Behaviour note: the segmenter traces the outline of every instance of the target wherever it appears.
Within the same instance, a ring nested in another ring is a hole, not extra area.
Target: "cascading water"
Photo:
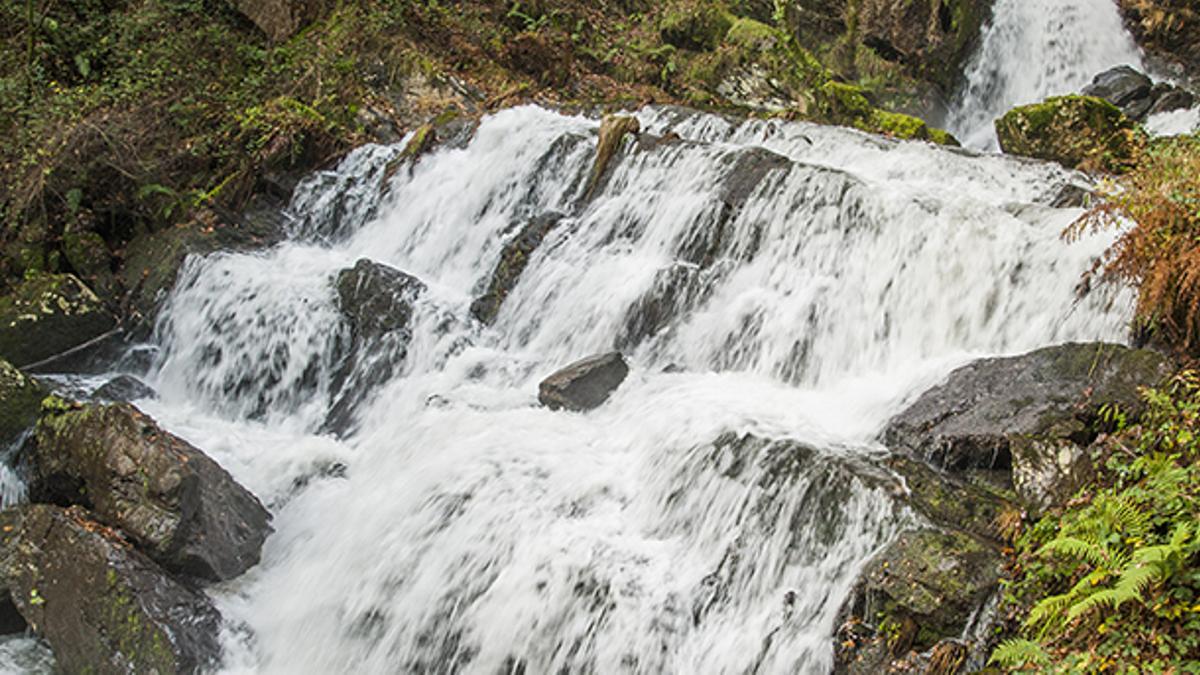
[[[997,150],[993,121],[1015,106],[1041,101],[1050,96],[1077,93],[1097,74],[1112,67],[1127,64],[1143,70],[1141,53],[1124,27],[1115,0],[996,0],[992,19],[983,31],[980,47],[966,69],[965,86],[948,118],[947,127],[968,147],[984,150]]]
[[[761,121],[738,123],[673,109],[642,110],[643,140],[627,149],[592,200],[581,199],[595,149],[596,122],[525,106],[488,117],[469,144],[401,165],[379,200],[381,180],[400,147],[357,150],[337,169],[300,186],[292,240],[260,254],[219,254],[191,262],[162,314],[159,365],[149,376],[162,398],[140,403],[151,415],[216,458],[275,511],[275,530],[258,568],[213,592],[228,622],[225,668],[230,672],[300,673],[373,672],[827,673],[837,613],[864,561],[916,518],[894,499],[900,485],[870,465],[883,450],[873,439],[883,422],[908,399],[973,356],[1015,352],[1073,339],[1121,339],[1128,298],[1075,297],[1078,277],[1109,242],[1102,234],[1068,245],[1058,236],[1079,212],[1051,206],[1078,176],[1053,166],[885,140],[844,129]],[[340,440],[322,432],[340,368],[376,369],[379,355],[346,356],[347,331],[334,291],[335,276],[364,256],[420,278],[426,289],[413,303],[409,343],[392,375],[358,411],[355,432]],[[634,372],[605,406],[584,415],[536,407],[537,380],[572,359],[616,347],[628,354]],[[470,301],[484,290],[504,244],[523,224],[548,211],[565,215],[536,250],[490,328],[469,318]]]

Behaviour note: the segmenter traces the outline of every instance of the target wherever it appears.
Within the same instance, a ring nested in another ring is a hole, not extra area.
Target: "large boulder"
[[[41,274],[27,279],[15,288],[11,294],[0,299],[0,357],[8,360],[20,367],[28,366],[68,351],[108,332],[116,326],[116,319],[96,295],[75,276],[68,274],[55,275]]]
[[[1143,119],[1153,103],[1151,96],[1154,84],[1149,77],[1128,65],[1115,67],[1096,75],[1092,82],[1082,90],[1082,94],[1103,99],[1121,109],[1126,116],[1135,120]]]
[[[42,399],[49,393],[44,387],[6,361],[0,359],[0,449],[7,447],[20,438],[25,431],[33,427],[39,416]]]
[[[1083,343],[1048,347],[1020,356],[979,360],[954,371],[943,384],[930,389],[887,424],[881,439],[890,448],[952,472],[975,469],[1012,470],[1018,494],[1035,505],[1045,505],[1054,494],[1071,490],[1081,478],[1073,468],[1084,468],[1070,458],[1062,459],[1064,448],[1085,448],[1102,429],[1101,406],[1116,406],[1132,414],[1140,409],[1139,387],[1153,385],[1164,379],[1170,369],[1166,360],[1155,352],[1102,343]]]
[[[917,660],[908,650],[923,651],[940,647],[945,652],[947,641],[957,639],[967,631],[986,603],[999,589],[1003,559],[997,547],[961,532],[926,528],[904,533],[868,564],[848,604],[849,617],[840,627],[834,673],[863,674],[910,671],[894,669],[904,662]]]
[[[60,672],[113,674],[136,673],[197,673],[215,666],[221,652],[218,638],[221,617],[204,595],[179,583],[80,507],[63,508],[49,505],[27,505],[0,512],[0,576],[13,603],[32,631],[51,645]]]
[[[425,291],[425,285],[417,278],[383,264],[360,258],[353,267],[340,271],[335,281],[338,306],[349,328],[350,338],[349,348],[333,378],[334,400],[324,426],[325,431],[342,434],[351,428],[356,411],[375,387],[389,380],[406,357],[410,339],[414,303]]]
[[[1102,99],[1088,96],[1051,97],[1044,102],[1015,108],[996,121],[995,126],[1000,145],[1004,152],[1057,162],[1069,168],[1118,172],[1128,169],[1134,162],[1145,142],[1144,136],[1119,108]]]
[[[140,399],[151,399],[157,397],[157,392],[152,388],[140,380],[130,375],[118,375],[97,388],[91,395],[92,400],[107,402],[130,402]]]
[[[29,459],[31,496],[37,501],[89,506],[103,522],[121,529],[145,553],[171,571],[208,580],[226,580],[237,576],[257,563],[266,537],[271,533],[270,515],[258,500],[209,457],[185,441],[163,430],[150,418],[128,404],[78,405],[53,397],[46,400]]]
[[[539,402],[553,409],[563,409],[575,411],[587,411],[600,406],[615,391],[628,375],[629,369],[622,355],[616,351],[584,358],[561,369],[544,379],[539,386]]]
[[[553,228],[557,226],[565,216],[556,212],[548,212],[533,219],[523,226],[503,247],[485,293],[472,303],[470,310],[473,316],[485,325],[493,323],[504,300],[515,286],[534,252]]]

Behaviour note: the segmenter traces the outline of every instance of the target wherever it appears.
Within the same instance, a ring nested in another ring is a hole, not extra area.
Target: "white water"
[[[985,27],[979,48],[966,69],[966,85],[948,119],[947,127],[968,147],[984,150],[998,149],[993,122],[1015,106],[1041,101],[1050,96],[1078,93],[1096,75],[1112,67],[1127,64],[1144,71],[1140,51],[1124,27],[1115,0],[997,0],[991,22]]]
[[[862,564],[913,518],[893,500],[895,485],[862,479],[853,467],[881,452],[874,435],[903,402],[973,356],[1018,352],[1065,340],[1122,339],[1128,297],[1074,299],[1079,275],[1108,243],[1104,236],[1066,245],[1058,235],[1079,211],[1048,207],[1058,190],[1078,177],[1049,165],[892,142],[847,130],[774,122],[742,124],[663,109],[640,112],[644,130],[679,133],[686,141],[627,154],[594,202],[575,208],[594,152],[597,123],[526,106],[487,119],[468,148],[442,150],[397,175],[384,202],[367,199],[393,149],[367,148],[349,157],[339,172],[301,187],[295,240],[260,254],[224,254],[193,262],[164,312],[160,366],[151,378],[162,399],[141,403],[150,414],[209,453],[274,509],[276,530],[257,569],[213,592],[228,622],[226,671],[273,673],[395,672],[818,673],[830,669],[835,616]],[[346,329],[334,305],[333,276],[364,256],[419,276],[429,287],[414,309],[413,341],[400,372],[361,413],[361,432],[343,441],[316,434],[330,401],[329,386]],[[566,362],[620,344],[632,362],[631,376],[604,406],[586,415],[537,408],[537,380]],[[467,306],[486,284],[505,238],[531,217],[553,209],[570,214],[538,249],[491,329],[467,319]],[[736,159],[761,146],[788,158],[760,184],[716,243],[717,197]],[[630,316],[672,280],[681,288],[653,335],[630,333]],[[752,443],[740,450],[713,443],[727,431],[795,441],[812,449]],[[701,240],[711,243],[711,265],[683,254]],[[296,480],[344,464],[345,476]]]

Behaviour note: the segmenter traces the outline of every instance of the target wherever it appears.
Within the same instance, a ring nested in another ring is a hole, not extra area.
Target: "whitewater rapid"
[[[402,147],[368,146],[300,187],[293,204],[292,239],[270,251],[193,259],[166,306],[156,337],[161,353],[149,379],[162,398],[138,402],[153,416],[209,453],[273,508],[276,529],[259,567],[212,592],[227,620],[225,671],[266,673],[397,672],[826,672],[831,667],[833,622],[862,564],[914,519],[887,490],[841,468],[885,452],[873,439],[886,419],[910,398],[974,356],[1019,352],[1064,340],[1122,339],[1129,298],[1098,293],[1076,298],[1078,277],[1110,242],[1107,234],[1066,245],[1059,234],[1081,211],[1052,205],[1084,178],[1050,165],[891,141],[843,129],[774,121],[738,123],[670,108],[638,112],[643,131],[679,140],[628,146],[595,200],[581,200],[596,143],[597,121],[524,106],[486,118],[468,145],[441,149],[383,183],[384,169]],[[336,305],[333,278],[363,256],[415,275],[429,288],[415,304],[411,343],[395,377],[376,390],[347,439],[320,433],[346,327]],[[537,380],[575,358],[618,347],[626,353],[634,372],[604,407],[583,415],[537,407]],[[486,286],[503,244],[529,219],[552,210],[567,214],[537,250],[490,328],[469,319],[468,305]],[[738,172],[760,160],[771,167],[732,215],[719,197]],[[793,468],[780,474],[780,452]]]

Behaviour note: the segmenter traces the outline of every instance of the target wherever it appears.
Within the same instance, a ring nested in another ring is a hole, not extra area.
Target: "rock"
[[[843,622],[839,634],[842,644],[838,651],[835,673],[886,673],[893,659],[904,656],[909,650],[923,651],[934,647],[943,640],[957,638],[972,624],[975,615],[999,589],[1003,559],[996,548],[965,533],[927,528],[904,533],[868,564],[848,604],[850,618]],[[953,658],[958,654],[945,654],[945,658]],[[853,636],[845,635],[854,626]]]
[[[0,357],[8,360],[22,368],[68,351],[108,332],[117,325],[116,319],[95,294],[75,276],[68,274],[53,275],[41,274],[27,279],[17,286],[11,294],[0,299]]]
[[[0,512],[0,551],[3,579],[13,603],[34,632],[49,643],[61,672],[118,674],[129,673],[198,673],[215,666],[220,654],[220,616],[203,594],[181,585],[122,539],[119,534],[97,522],[81,507],[62,508],[48,505],[27,505]]]
[[[584,195],[585,200],[591,199],[594,195],[606,176],[610,164],[617,151],[622,147],[623,140],[627,134],[637,135],[640,130],[640,124],[636,118],[622,115],[607,115],[602,120],[600,128],[596,155]]]
[[[1198,103],[1195,96],[1190,91],[1162,82],[1155,84],[1151,94],[1153,104],[1147,113],[1147,117],[1156,114],[1192,108]]]
[[[209,457],[185,441],[163,430],[150,418],[128,404],[98,405],[70,404],[58,398],[50,398],[43,404],[44,414],[37,424],[31,459],[30,492],[35,501],[83,505],[92,509],[100,520],[123,531],[147,555],[171,571],[213,581],[232,579],[258,563],[263,542],[272,531],[268,523],[271,517],[258,500]]]
[[[1165,359],[1155,352],[1102,343],[1084,343],[1047,347],[1021,356],[980,360],[954,371],[944,383],[922,394],[909,408],[890,420],[881,438],[889,448],[929,462],[944,470],[1012,469],[1019,496],[1035,504],[1043,503],[1043,494],[1057,490],[1048,486],[1062,484],[1066,477],[1049,475],[1036,467],[1051,467],[1055,474],[1064,469],[1059,459],[1064,442],[1085,448],[1101,429],[1097,411],[1104,405],[1116,405],[1134,415],[1142,406],[1137,388],[1157,384],[1170,370]]]
[[[20,439],[25,432],[34,426],[40,413],[41,401],[49,392],[42,386],[6,361],[0,359],[0,451],[8,447]]]
[[[872,50],[884,60],[901,63],[909,74],[935,83],[945,92],[953,92],[962,71],[962,65],[971,54],[980,34],[982,26],[990,15],[991,2],[982,0],[862,0],[856,3],[846,3],[847,27],[855,31],[859,42]]]
[[[1083,88],[1082,94],[1103,99],[1117,107],[1130,119],[1139,120],[1143,119],[1153,103],[1151,96],[1153,82],[1148,76],[1127,65],[1115,67],[1096,75],[1091,84]]]
[[[359,259],[354,267],[340,271],[335,282],[339,307],[349,327],[350,339],[349,349],[333,379],[334,400],[323,429],[338,434],[350,431],[356,410],[374,388],[390,379],[398,365],[404,361],[411,338],[410,328],[414,302],[425,290],[425,285],[417,278],[385,265],[366,259]],[[363,367],[369,359],[371,367]]]
[[[137,378],[127,375],[120,375],[103,384],[92,393],[92,399],[110,402],[129,402],[140,399],[157,398],[157,392]]]
[[[237,10],[248,19],[266,35],[271,42],[277,43],[287,40],[303,27],[314,20],[333,4],[324,0],[235,0],[234,4]]]
[[[1145,142],[1144,136],[1118,108],[1101,99],[1084,96],[1053,97],[1042,103],[1017,107],[1005,114],[995,125],[1001,148],[1007,153],[1054,161],[1070,168],[1119,172],[1132,165]]]
[[[1136,40],[1150,56],[1176,67],[1179,72],[1194,78],[1200,74],[1200,11],[1192,0],[1119,0],[1118,4],[1128,28]]]
[[[539,402],[553,409],[563,409],[575,411],[587,411],[600,406],[625,379],[629,369],[622,355],[616,351],[585,358],[562,368],[543,380],[539,386]]]
[[[549,212],[536,217],[519,230],[517,234],[504,245],[488,286],[484,294],[473,302],[470,309],[472,315],[481,322],[490,325],[495,319],[504,300],[515,286],[534,252],[551,230],[559,224],[565,216],[556,212]]]
[[[996,486],[997,478],[985,472],[967,472],[951,474],[935,470],[923,462],[901,455],[892,455],[882,464],[901,478],[906,491],[903,499],[911,508],[937,526],[964,531],[979,538],[995,541],[1002,540],[1002,533],[997,531],[997,523],[1002,513],[1011,508],[1012,493]]]
[[[113,257],[106,242],[97,232],[89,228],[96,227],[93,221],[74,222],[66,228],[62,236],[62,246],[66,260],[76,275],[92,288],[105,297],[114,298],[117,288],[116,279],[113,273]]]

